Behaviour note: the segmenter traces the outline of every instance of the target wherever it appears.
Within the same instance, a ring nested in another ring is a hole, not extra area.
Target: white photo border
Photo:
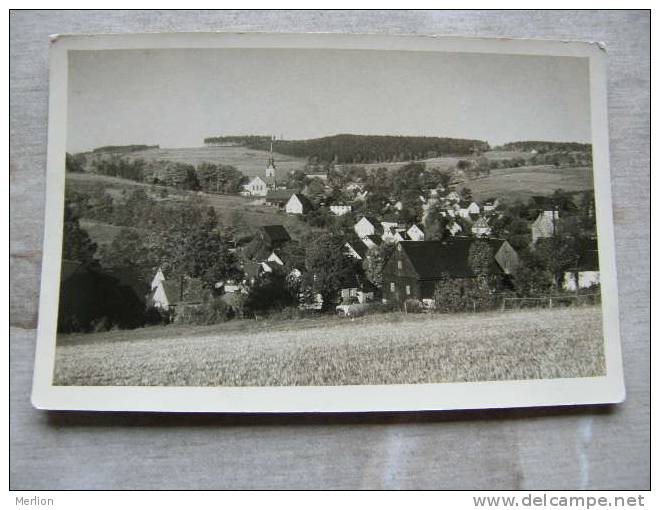
[[[52,36],[50,51],[50,85],[45,225],[38,328],[32,395],[32,404],[39,409],[95,411],[212,412],[282,413],[287,412],[361,412],[473,409],[621,403],[625,397],[620,337],[609,158],[605,48],[601,43],[518,39],[494,39],[453,37],[325,34],[220,33],[182,33]],[[59,290],[65,181],[64,157],[66,148],[68,50],[254,48],[384,50],[580,57],[589,59],[592,143],[606,368],[606,376],[596,377],[428,384],[271,387],[53,386]]]

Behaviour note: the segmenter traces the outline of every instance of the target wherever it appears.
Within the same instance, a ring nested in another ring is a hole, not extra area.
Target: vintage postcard
[[[50,110],[45,240],[33,404],[44,409],[242,412],[313,412],[429,410],[614,403],[624,399],[610,185],[604,48],[596,43],[365,35],[199,33],[55,36],[51,40]]]

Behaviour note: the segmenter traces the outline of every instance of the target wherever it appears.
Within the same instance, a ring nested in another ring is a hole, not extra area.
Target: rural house
[[[363,216],[354,226],[354,230],[358,237],[361,238],[377,234],[382,234],[383,230],[382,226],[377,220],[372,217]]]
[[[478,215],[480,212],[480,208],[478,204],[474,201],[470,202],[464,201],[466,202],[460,202],[457,211],[460,216],[466,219],[470,219],[472,215]]]
[[[536,243],[539,238],[547,238],[555,236],[557,232],[557,224],[559,217],[558,211],[550,210],[546,210],[541,212],[532,225],[532,244]]]
[[[414,224],[407,230],[407,234],[410,239],[410,240],[417,241],[423,241],[424,239],[424,232],[423,228],[415,224]]]
[[[345,284],[340,291],[340,299],[342,304],[361,303],[365,303],[373,301],[378,289],[370,282],[365,278],[360,278],[354,274],[351,282]]]
[[[266,260],[266,262],[272,262],[277,264],[281,266],[285,266],[283,261],[279,255],[276,250],[273,250]]]
[[[375,235],[368,235],[360,239],[365,246],[369,249],[374,248],[378,246],[382,243],[382,239],[379,237]]]
[[[152,280],[150,287],[152,291],[156,289],[158,285],[161,281],[165,281],[165,278],[161,268],[159,267],[153,279]]]
[[[283,245],[291,240],[291,238],[283,225],[267,225],[259,228],[257,235],[258,235],[266,246],[272,249],[279,248]]]
[[[492,230],[488,223],[488,221],[482,216],[475,221],[471,228],[472,233],[477,237],[488,236],[490,235]]]
[[[493,254],[490,271],[494,275],[508,275],[514,272],[518,264],[518,255],[507,241],[499,239],[479,240],[463,237],[437,241],[405,241],[398,244],[395,252],[386,262],[383,271],[383,301],[388,302],[402,302],[407,299],[427,300],[433,299],[436,284],[446,275],[452,278],[474,278],[469,261],[470,248],[474,242],[487,242]]]
[[[286,213],[291,214],[297,214],[299,215],[307,213],[313,209],[312,203],[303,195],[299,193],[294,193],[290,197],[285,206]]]
[[[564,272],[562,286],[564,290],[570,291],[574,291],[591,287],[600,283],[599,265],[597,241],[594,238],[585,248],[579,256],[576,266]]]
[[[187,306],[196,306],[202,304],[210,295],[209,291],[205,289],[202,280],[191,278],[186,278],[184,281],[164,280],[159,283],[151,297],[151,302],[154,307],[169,312],[176,312],[180,307]]]
[[[268,187],[265,181],[261,177],[257,176],[251,179],[247,184],[243,185],[244,190],[243,194],[249,196],[266,196],[268,191]]]
[[[281,209],[285,208],[287,203],[295,192],[295,190],[289,189],[269,189],[265,195],[265,200],[266,204],[277,207]]]

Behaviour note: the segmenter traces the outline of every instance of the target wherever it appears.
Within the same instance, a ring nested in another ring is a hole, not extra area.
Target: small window
[[[406,285],[406,295],[410,295],[411,293],[411,289],[409,285]]]
[[[391,282],[390,285],[390,290],[391,292],[395,292],[396,288],[396,286],[394,282]]]
[[[398,261],[397,262],[397,266],[400,271],[402,268],[402,261],[400,260]]]

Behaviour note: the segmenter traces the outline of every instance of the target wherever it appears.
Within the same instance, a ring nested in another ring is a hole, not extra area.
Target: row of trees
[[[144,183],[157,184],[187,190],[213,192],[228,194],[235,194],[241,191],[243,183],[247,182],[247,178],[233,166],[203,162],[196,166],[189,164],[164,160],[146,161],[142,159],[127,158],[113,153],[109,155],[105,154],[93,156],[88,156],[84,154],[66,155],[66,171],[71,172],[89,172],[114,177],[118,177]]]

